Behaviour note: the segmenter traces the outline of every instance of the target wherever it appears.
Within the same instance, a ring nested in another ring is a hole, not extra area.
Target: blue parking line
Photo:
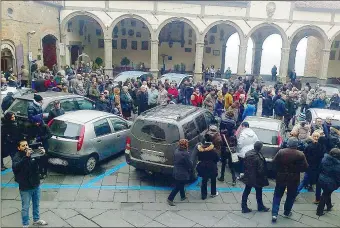
[[[105,177],[110,175],[120,169],[127,165],[127,164],[128,163],[124,162],[120,164],[105,172],[105,173],[98,176],[94,178],[85,184],[81,186],[88,187],[104,178]]]
[[[185,188],[188,190],[190,190],[197,187],[198,184],[201,183],[202,178],[200,177],[198,177],[195,182],[194,182],[187,187]]]
[[[1,175],[4,175],[8,173],[12,172],[12,168],[9,168],[3,171],[1,171]]]

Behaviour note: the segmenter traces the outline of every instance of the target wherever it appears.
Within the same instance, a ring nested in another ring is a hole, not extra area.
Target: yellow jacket
[[[231,94],[230,93],[226,93],[224,100],[225,100],[225,103],[224,107],[225,105],[225,110],[229,110],[227,109],[232,105],[233,101],[233,98]]]

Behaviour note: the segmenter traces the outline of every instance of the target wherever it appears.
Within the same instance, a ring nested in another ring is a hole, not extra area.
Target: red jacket
[[[172,88],[170,87],[167,92],[169,92],[167,93],[173,96],[173,98],[177,98],[179,94],[178,95],[178,91],[177,88]]]
[[[192,105],[198,107],[198,106],[202,106],[203,100],[203,96],[201,94],[197,94],[195,91],[191,96],[191,101]]]
[[[242,94],[244,94],[245,96],[245,101],[247,98],[247,94],[245,94],[245,92],[244,91],[240,93],[239,91],[236,91],[233,96],[234,102],[237,101],[239,101],[241,93]]]

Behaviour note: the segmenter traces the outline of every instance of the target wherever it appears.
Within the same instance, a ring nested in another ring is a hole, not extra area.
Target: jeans
[[[296,196],[297,189],[297,185],[288,185],[290,186],[282,185],[276,185],[273,198],[272,211],[272,216],[278,216],[279,209],[280,207],[280,203],[283,196],[284,192],[287,186],[287,195],[286,200],[284,206],[284,210],[285,214],[289,214],[290,213],[294,203]]]
[[[316,186],[315,193],[315,197],[316,201],[320,201],[321,195],[321,191],[322,189],[319,183],[317,181]]]
[[[202,198],[206,198],[207,196],[207,183],[210,178],[211,180],[211,195],[216,195],[216,176],[212,176],[210,177],[204,177],[202,178],[201,193]]]
[[[226,152],[225,155],[227,156],[222,156],[221,161],[222,165],[221,170],[221,178],[224,178],[226,165],[227,163],[227,159],[228,161],[228,166],[231,172],[232,176],[232,180],[235,181],[236,181],[236,176],[232,161],[231,154],[230,152]]]
[[[317,212],[318,214],[322,214],[324,210],[325,205],[326,205],[328,210],[329,209],[332,207],[331,200],[331,195],[333,191],[330,191],[326,188],[322,188],[323,192],[319,203],[317,208]]]
[[[181,197],[182,199],[185,198],[185,192],[184,188],[185,184],[187,181],[176,180],[175,187],[170,194],[168,198],[168,200],[173,201],[178,192],[180,192]]]
[[[32,199],[33,211],[33,221],[35,222],[39,220],[40,218],[39,208],[40,196],[40,187],[36,187],[36,188],[30,190],[20,191],[20,193],[22,204],[22,213],[21,211],[22,218],[22,222],[23,226],[25,226],[29,225],[29,213],[30,203]]]
[[[242,203],[241,205],[242,209],[248,208],[247,207],[247,203],[248,197],[251,191],[252,187],[247,185],[246,185],[242,195]],[[256,188],[255,189],[256,193],[256,197],[258,208],[258,210],[262,210],[260,209],[264,208],[262,197],[262,188],[258,187]]]
[[[47,155],[44,155],[40,157],[39,160],[39,173],[42,175],[47,175],[48,160]]]

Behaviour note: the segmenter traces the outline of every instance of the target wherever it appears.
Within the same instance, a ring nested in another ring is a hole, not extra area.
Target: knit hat
[[[288,140],[287,144],[288,148],[297,148],[299,143],[298,139],[295,137],[290,137]]]
[[[34,97],[33,97],[36,102],[39,102],[43,100],[43,98],[38,94],[34,94]]]
[[[306,121],[306,115],[304,113],[300,113],[298,117],[298,120],[299,122]]]

